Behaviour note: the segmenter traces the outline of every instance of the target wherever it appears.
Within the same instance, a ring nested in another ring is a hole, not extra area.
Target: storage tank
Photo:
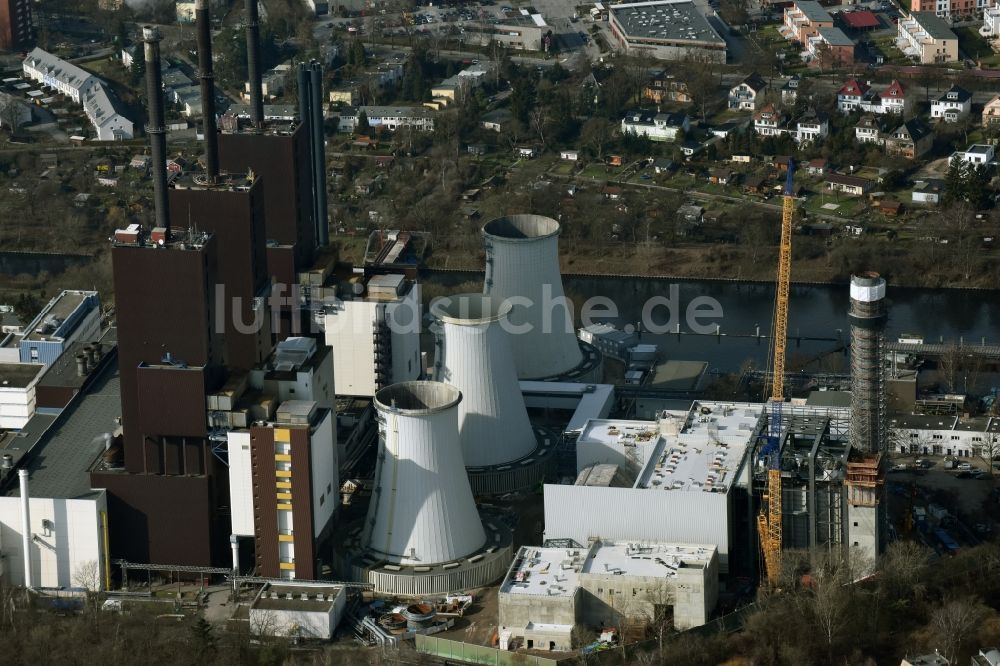
[[[477,294],[462,294],[437,300],[431,307],[432,316],[437,320],[437,355],[435,361],[434,379],[454,386],[461,392],[462,400],[458,407],[460,440],[465,467],[482,467],[503,464],[520,459],[532,453],[536,447],[536,438],[530,423],[514,365],[509,336],[503,327],[511,310],[511,305],[488,296]]]
[[[415,381],[395,384],[380,390],[375,395],[380,440],[375,486],[361,543],[369,552],[395,564],[428,565],[447,562],[470,555],[484,545],[486,537],[472,494],[463,463],[458,432],[458,406],[462,399],[461,391],[449,384],[431,381]]]
[[[539,379],[559,376],[576,369],[584,360],[573,327],[573,318],[564,295],[559,266],[558,249],[559,223],[550,218],[529,213],[498,218],[487,223],[482,229],[486,255],[486,270],[484,293],[499,300],[513,299],[509,320],[513,328],[512,350],[519,379]]]

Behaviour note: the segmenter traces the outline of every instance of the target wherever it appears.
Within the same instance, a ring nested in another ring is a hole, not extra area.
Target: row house
[[[958,85],[954,85],[931,103],[931,117],[946,122],[957,122],[969,116],[971,111],[972,94]]]
[[[915,12],[924,12],[933,13],[942,18],[959,20],[959,17],[971,17],[977,13],[987,9],[990,4],[991,0],[910,0],[910,11]]]
[[[932,12],[915,11],[908,17],[901,18],[897,24],[896,46],[906,55],[921,64],[938,64],[958,61],[958,38],[947,22]]]
[[[786,40],[806,44],[809,38],[817,34],[821,28],[833,28],[833,19],[820,3],[814,0],[799,0],[784,9],[783,22],[779,32]]]
[[[862,83],[854,79],[849,79],[837,93],[837,109],[843,113],[849,113],[857,110],[878,115],[889,114],[904,114],[910,105],[905,89],[899,81],[894,79],[883,91],[879,92],[866,83]]]
[[[862,116],[855,128],[855,138],[857,142],[862,143],[874,144],[885,148],[887,154],[912,159],[920,157],[929,151],[933,145],[933,133],[930,127],[922,120],[914,118],[901,123],[894,129],[888,132],[885,120],[881,117],[869,113]]]
[[[776,109],[774,105],[769,103],[762,108],[754,117],[754,132],[762,136],[779,136],[786,133],[798,144],[806,144],[821,140],[829,134],[829,125],[826,116],[811,109],[807,111],[795,121],[791,121],[786,114]]]

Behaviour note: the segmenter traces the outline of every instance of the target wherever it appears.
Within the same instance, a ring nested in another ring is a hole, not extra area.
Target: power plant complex
[[[648,622],[669,606],[674,628],[687,629],[709,623],[719,600],[737,579],[767,580],[784,550],[818,549],[875,562],[888,542],[885,479],[889,439],[885,371],[886,281],[873,273],[856,274],[849,285],[851,395],[845,405],[784,396],[781,366],[771,401],[676,399],[649,420],[627,418],[642,387],[611,386],[601,351],[576,337],[574,308],[563,291],[556,220],[532,214],[502,216],[483,225],[483,289],[424,302],[416,247],[427,239],[412,231],[373,233],[364,265],[344,266],[330,246],[321,65],[303,62],[298,71],[298,119],[288,124],[264,120],[256,1],[246,1],[250,120],[215,114],[209,1],[197,0],[196,13],[204,134],[203,171],[168,180],[158,30],[143,27],[154,204],[152,227],[135,224],[116,230],[111,240],[116,302],[116,328],[67,345],[79,369],[53,363],[65,394],[58,419],[44,413],[4,450],[0,522],[7,580],[30,587],[71,586],[71,569],[86,560],[99,563],[98,588],[127,585],[130,572],[166,571],[180,578],[212,575],[259,586],[249,613],[315,611],[327,639],[339,623],[353,622],[358,636],[430,632],[437,606],[490,585],[498,585],[498,646],[556,650],[578,649],[584,629]],[[356,609],[374,597],[406,599],[400,612],[389,608],[373,623]]]

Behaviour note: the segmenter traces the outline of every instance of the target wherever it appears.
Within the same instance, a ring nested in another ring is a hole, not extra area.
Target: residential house
[[[480,125],[484,128],[499,133],[508,127],[512,119],[512,114],[507,108],[498,109],[484,113],[480,118]]]
[[[959,20],[971,18],[989,5],[989,0],[910,0],[910,11],[922,11],[934,13],[941,18]]]
[[[971,109],[972,93],[957,85],[953,85],[931,104],[931,118],[939,119],[945,122],[957,122],[969,116]]]
[[[995,4],[983,8],[983,24],[979,31],[980,35],[988,39],[995,39],[1000,37],[1000,5]]]
[[[754,114],[754,130],[758,135],[765,136],[779,136],[789,130],[786,128],[787,118],[784,113],[777,110],[774,104],[768,103],[762,107],[759,111]]]
[[[764,96],[768,89],[768,84],[759,73],[754,72],[729,91],[728,100],[728,108],[735,110],[748,110],[752,111],[758,108],[762,102]]]
[[[805,53],[812,63],[822,67],[837,65],[846,65],[854,62],[855,56],[855,42],[838,27],[820,27],[816,34],[809,37],[805,45]]]
[[[823,176],[830,167],[829,159],[824,158],[816,158],[809,161],[807,166],[807,170],[810,175]]]
[[[677,80],[673,74],[669,74],[661,70],[651,76],[642,90],[642,97],[647,100],[657,105],[667,102],[688,103],[692,101],[686,82]]]
[[[854,196],[862,196],[873,190],[875,184],[872,180],[857,176],[842,174],[827,174],[825,181],[829,190],[842,192]]]
[[[870,113],[867,113],[862,115],[855,127],[855,140],[860,143],[874,143],[880,145],[883,143],[883,139],[884,124],[881,117]]]
[[[950,28],[947,22],[932,12],[914,11],[907,17],[902,17],[898,20],[896,45],[903,53],[920,64],[937,64],[958,61],[958,37]]]
[[[884,143],[887,153],[913,160],[922,156],[930,150],[933,144],[933,132],[927,124],[918,118],[914,118],[904,122],[885,136]]]
[[[676,164],[671,160],[667,158],[656,158],[651,165],[657,175],[668,173],[676,169]]]
[[[685,156],[690,157],[701,151],[703,149],[703,145],[692,139],[687,139],[680,145],[680,150]]]
[[[711,170],[709,177],[709,182],[714,184],[725,185],[729,185],[734,183],[738,175],[729,169],[723,168],[716,168]]]
[[[687,133],[690,129],[690,122],[687,115],[683,113],[665,113],[642,110],[634,110],[626,113],[621,123],[621,130],[623,134],[630,133],[646,137],[653,141],[673,141]]]
[[[936,205],[940,201],[940,197],[944,190],[944,180],[936,179],[914,181],[914,186],[911,197],[913,203],[919,203]]]
[[[353,132],[361,115],[364,112],[370,127],[394,131],[403,128],[410,128],[420,131],[434,131],[434,119],[432,111],[422,106],[362,106],[352,109],[343,109],[340,113],[340,131]]]
[[[850,79],[839,89],[837,106],[839,111],[843,113],[849,113],[857,110],[878,115],[893,114],[904,114],[910,104],[905,89],[899,81],[894,79],[883,91],[878,92],[865,83],[861,83],[854,79]]]
[[[102,84],[98,78],[73,64],[66,61],[40,48],[34,48],[21,64],[24,77],[38,82],[68,97],[76,104],[82,104],[85,95],[93,87]]]
[[[92,125],[96,135],[96,139],[100,141],[114,141],[129,140],[133,138],[133,122],[120,112],[116,100],[105,86],[99,84],[88,89],[83,98],[83,104],[85,112]]]
[[[818,112],[813,109],[808,109],[797,119],[793,136],[796,143],[802,145],[813,143],[824,139],[829,133],[829,126],[826,114]]]
[[[799,75],[795,74],[788,79],[781,88],[781,100],[783,105],[792,105],[796,102],[801,79]]]
[[[850,113],[860,108],[860,104],[863,97],[869,90],[869,86],[854,79],[849,79],[843,85],[837,93],[837,107],[840,112],[845,113]]]
[[[833,28],[833,18],[820,3],[814,0],[797,0],[784,9],[782,25],[779,29],[780,34],[787,40],[805,45],[810,37],[815,36],[820,28]]]
[[[968,164],[979,165],[987,164],[993,161],[995,157],[995,150],[992,145],[982,144],[972,144],[964,151],[958,151],[952,154],[952,158],[957,157]]]
[[[1000,123],[1000,94],[996,94],[985,104],[982,115],[982,124],[984,128],[988,128],[999,123]]]

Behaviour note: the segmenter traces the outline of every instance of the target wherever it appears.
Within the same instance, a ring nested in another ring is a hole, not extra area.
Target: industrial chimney
[[[511,341],[517,373],[520,379],[539,379],[562,375],[580,366],[584,359],[573,330],[571,313],[564,295],[559,267],[558,248],[559,224],[551,218],[529,214],[495,218],[483,227],[486,255],[486,273],[484,293],[499,300],[514,299],[509,319],[515,333]]]
[[[851,379],[852,395],[850,429],[850,442],[853,449],[866,453],[879,453],[885,451],[887,442],[886,389],[884,362],[884,329],[887,318],[885,305],[886,281],[876,273],[868,272],[852,276],[850,287],[850,302],[849,319],[851,327]]]
[[[215,104],[215,94],[211,37],[211,24],[209,0],[195,0],[195,8],[200,86],[206,154],[206,175],[209,183],[218,181],[219,171],[218,138],[217,133]]]
[[[369,508],[361,543],[370,554],[397,565],[430,565],[449,562],[471,555],[485,544],[486,536],[463,465],[458,433],[458,408],[463,396],[457,388],[440,382],[416,381],[392,385],[379,391],[375,396],[380,438],[378,462],[375,477],[376,485]]]
[[[258,0],[246,0],[246,12],[247,16],[246,33],[248,65],[248,78],[250,105],[250,113],[252,126],[256,129],[262,129],[264,122],[262,82],[260,59],[259,17]]]
[[[461,391],[462,399],[458,411],[460,439],[465,467],[482,467],[509,463],[529,455],[536,448],[536,438],[529,422],[524,400],[519,387],[508,334],[503,328],[511,308],[511,304],[478,294],[463,294],[445,298],[432,305],[431,312],[439,322],[435,379],[452,385]]]
[[[143,26],[142,31],[146,72],[147,92],[148,122],[146,129],[151,144],[152,174],[154,194],[155,226],[165,229],[170,229],[169,208],[167,190],[166,145],[162,83],[162,75],[160,63],[160,34],[153,26]]]
[[[18,471],[20,492],[22,535],[24,586],[27,588],[32,588],[32,572],[30,514],[29,503],[30,503],[29,484],[29,471],[22,469]]]
[[[305,125],[308,131],[311,143],[310,153],[312,158],[313,172],[313,206],[316,243],[321,246],[328,245],[329,239],[327,200],[324,116],[322,94],[322,67],[319,62],[300,63],[298,73],[298,87],[300,122]]]

